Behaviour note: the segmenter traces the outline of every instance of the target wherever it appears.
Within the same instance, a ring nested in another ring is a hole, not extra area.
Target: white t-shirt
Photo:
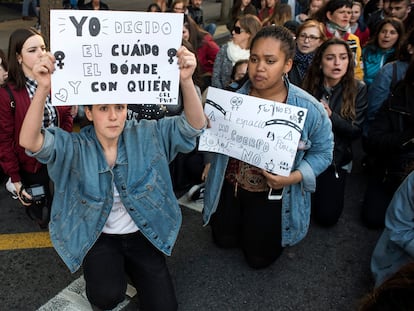
[[[114,200],[112,208],[107,220],[103,228],[103,232],[109,234],[124,234],[133,233],[139,230],[139,229],[131,218],[122,202],[121,202],[119,193],[114,183],[113,187],[114,191]]]

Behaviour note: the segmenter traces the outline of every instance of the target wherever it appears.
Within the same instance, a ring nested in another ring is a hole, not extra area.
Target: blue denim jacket
[[[113,205],[113,183],[115,184],[126,209],[144,236],[156,247],[166,255],[170,255],[181,224],[181,212],[172,188],[169,165],[178,152],[188,152],[195,148],[196,138],[203,131],[192,128],[187,122],[183,114],[182,116],[164,118],[158,121],[126,121],[124,130],[119,138],[117,159],[114,168],[109,167],[93,127],[89,126],[82,129],[80,133],[68,133],[58,128],[46,129],[44,143],[40,151],[34,154],[28,153],[47,165],[49,174],[55,185],[49,230],[53,245],[71,272],[75,272],[80,266],[84,257],[100,235]]]
[[[410,262],[414,262],[414,172],[411,172],[395,193],[388,207],[385,220],[385,228],[376,245],[371,260],[371,268],[375,281],[375,285],[378,286],[389,277],[399,270],[402,266]]]
[[[331,127],[331,123],[325,110],[320,102],[306,92],[290,83],[286,82],[288,90],[287,104],[295,106],[307,108],[308,110],[306,119],[300,140],[300,144],[301,148],[297,152],[293,167],[293,170],[299,170],[303,177],[302,183],[292,185],[285,188],[282,205],[282,245],[285,246],[293,245],[299,242],[307,233],[310,220],[310,193],[315,191],[316,183],[316,176],[322,172],[331,164],[333,155],[333,136]],[[203,219],[205,226],[210,221],[211,215],[215,212],[217,208],[229,158],[228,156],[220,154],[213,154],[210,168],[206,182],[204,202]],[[250,83],[249,81],[238,91],[243,94],[248,94],[250,89]]]

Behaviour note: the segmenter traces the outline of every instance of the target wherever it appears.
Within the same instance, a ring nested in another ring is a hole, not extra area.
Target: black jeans
[[[343,169],[339,168],[336,169],[332,164],[322,173],[316,178],[316,191],[312,196],[312,214],[313,218],[319,225],[327,227],[335,225],[338,221],[344,208],[344,198],[346,179],[347,172]]]
[[[210,222],[214,241],[219,247],[226,248],[240,247],[243,251],[246,260],[249,266],[256,269],[264,268],[270,265],[281,255],[283,248],[281,245],[282,238],[281,219],[281,210],[282,200],[275,201],[267,199],[267,192],[251,192],[238,187],[237,196],[235,196],[235,191],[234,186],[226,181],[224,181],[218,206],[216,211],[212,216]]]
[[[174,289],[165,259],[165,256],[158,250],[139,232],[122,235],[115,235],[102,233],[84,259],[83,264],[83,270],[86,283],[86,293],[91,304],[105,310],[114,308],[125,299],[125,295],[127,284],[127,276],[129,276],[137,291],[140,306],[140,310],[177,310],[177,302]]]

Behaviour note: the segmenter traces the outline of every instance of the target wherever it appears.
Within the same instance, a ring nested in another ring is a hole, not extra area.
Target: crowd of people
[[[402,280],[401,274],[408,275],[412,282],[401,283],[401,290],[413,283],[414,241],[413,211],[414,127],[414,7],[409,0],[355,0],[264,1],[234,0],[226,26],[231,34],[230,40],[220,47],[214,40],[216,24],[205,22],[201,0],[153,1],[146,11],[183,13],[182,46],[177,54],[180,71],[179,101],[177,106],[153,105],[97,104],[79,109],[52,106],[50,83],[55,59],[48,51],[41,33],[34,29],[18,29],[11,34],[8,53],[0,52],[0,165],[9,179],[7,187],[43,229],[48,227],[57,250],[72,272],[83,264],[88,300],[99,309],[113,308],[122,301],[127,279],[118,277],[126,272],[137,287],[142,308],[152,310],[175,310],[178,304],[163,254],[170,255],[182,218],[175,198],[187,192],[190,198],[204,201],[203,222],[210,226],[214,243],[220,248],[241,248],[248,266],[257,269],[266,268],[277,260],[285,248],[300,242],[307,234],[311,218],[320,226],[331,227],[337,223],[344,209],[346,181],[355,161],[353,144],[360,139],[365,155],[361,164],[367,175],[367,185],[361,209],[361,218],[366,227],[384,230],[373,254],[371,268],[375,283],[375,293],[366,296],[360,310],[375,310],[377,296],[386,293],[393,279]],[[229,156],[197,151],[198,137],[209,126],[201,105],[209,86],[308,109],[291,173],[287,177],[276,175]],[[109,10],[104,2],[94,0],[86,4],[82,1],[62,1],[66,9]],[[82,149],[93,145],[93,163],[84,161]],[[86,206],[94,206],[95,211],[88,216],[92,223],[82,223]],[[32,201],[36,187],[40,187],[43,200]],[[270,189],[281,190],[280,199],[269,198]],[[116,133],[106,132],[106,124],[116,124]],[[73,121],[81,123],[81,131],[73,133]],[[118,267],[113,275],[105,272],[107,265]],[[155,297],[161,287],[166,298],[161,301]],[[131,194],[143,192],[143,199],[135,200]],[[135,247],[123,249],[124,241],[128,241]],[[110,260],[102,257],[102,252],[113,254]],[[98,166],[104,177],[95,178]],[[120,163],[134,163],[130,170]],[[144,150],[157,158],[142,155]],[[411,295],[401,294],[402,299],[409,299]],[[76,224],[76,229],[68,227],[67,223]],[[130,183],[138,179],[144,181],[140,184]],[[149,212],[155,204],[158,211]],[[154,137],[161,143],[153,144]]]

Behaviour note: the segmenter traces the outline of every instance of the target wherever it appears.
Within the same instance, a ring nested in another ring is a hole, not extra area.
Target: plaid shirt
[[[43,124],[42,122],[43,128],[47,128],[55,126],[58,126],[58,121],[56,109],[54,106],[52,106],[50,94],[49,94],[46,99],[46,103],[44,109]],[[26,88],[28,92],[30,99],[32,100],[34,95],[37,88],[37,83],[36,81],[26,77]]]

